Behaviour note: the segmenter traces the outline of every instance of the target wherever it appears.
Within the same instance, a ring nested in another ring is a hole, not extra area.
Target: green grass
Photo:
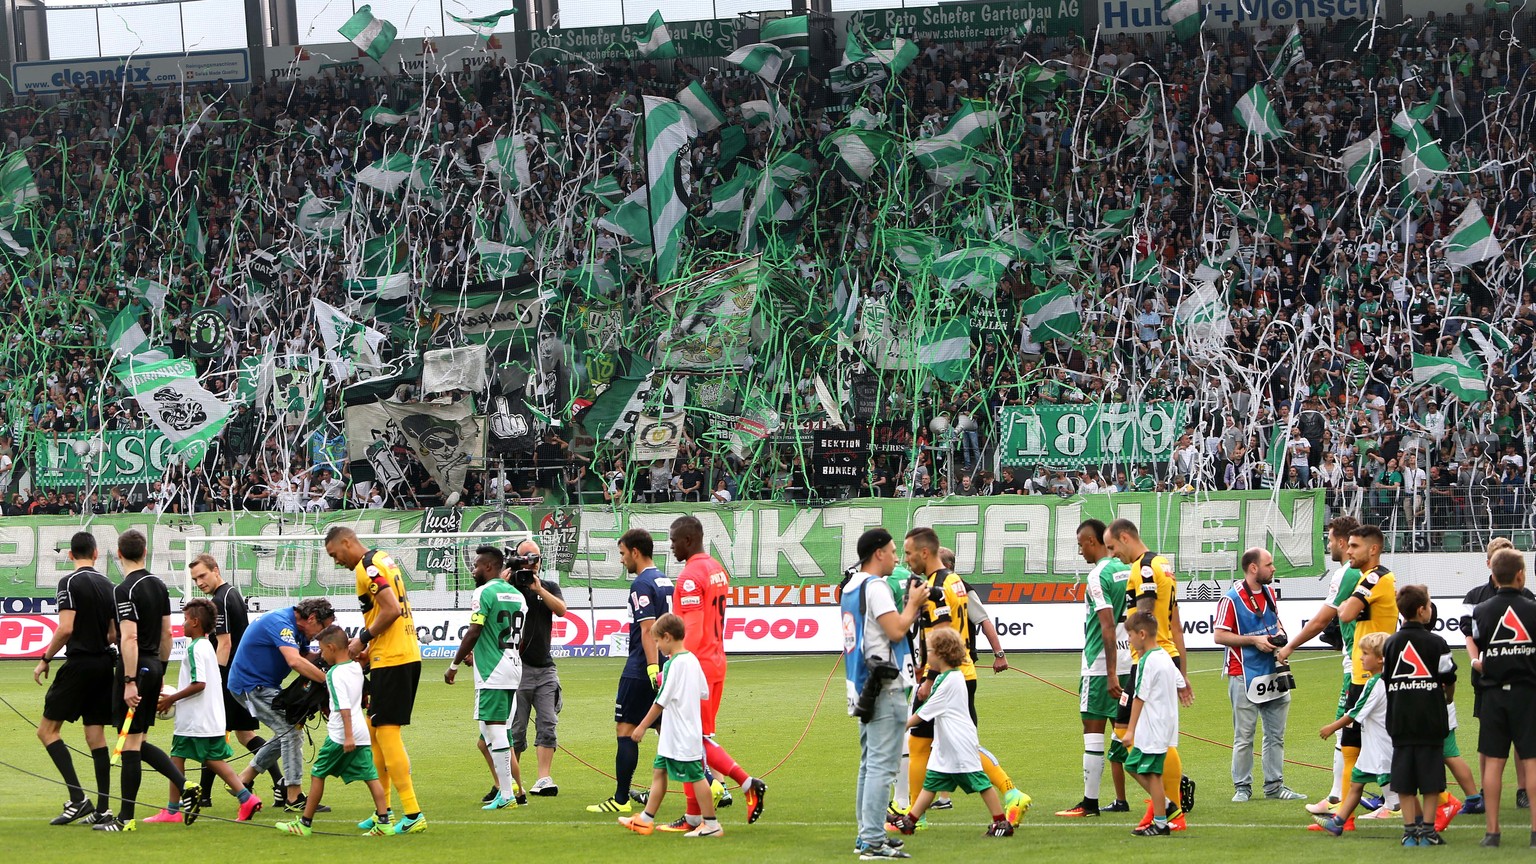
[[[46,824],[67,796],[59,786],[0,766],[0,832],[6,852],[27,863],[73,859],[106,848],[131,848],[137,861],[216,855],[227,861],[270,860],[269,854],[357,854],[364,844],[409,846],[408,860],[469,861],[504,858],[515,847],[520,857],[546,861],[624,861],[692,843],[674,835],[634,836],[583,808],[611,793],[611,781],[563,752],[556,757],[559,798],[537,800],[528,808],[485,815],[478,807],[490,777],[474,745],[470,687],[441,684],[442,662],[427,663],[413,726],[406,731],[419,795],[432,826],[425,834],[399,838],[288,837],[269,829],[279,814],[265,810],[253,826],[204,820],[192,827],[144,826],[124,838]],[[1132,838],[1124,815],[1075,822],[1050,815],[1081,797],[1081,742],[1076,698],[1018,673],[985,674],[980,692],[981,738],[1036,802],[1015,839],[983,839],[984,812],[977,798],[958,799],[954,810],[931,814],[932,828],[909,839],[908,847],[918,859],[953,861],[981,855],[1045,856],[1054,861],[1100,861],[1153,845],[1173,851],[1185,862],[1290,860],[1315,855],[1410,854],[1418,858],[1470,853],[1482,833],[1481,817],[1462,817],[1449,833],[1449,850],[1397,850],[1400,824],[1381,824],[1338,839],[1303,830],[1309,822],[1299,805],[1260,801],[1231,805],[1227,749],[1185,737],[1185,770],[1198,781],[1201,795],[1187,833],[1164,840]],[[769,772],[767,808],[763,821],[747,827],[742,803],[721,812],[729,836],[712,845],[711,859],[741,862],[852,859],[852,793],[858,749],[856,723],[845,715],[841,669],[832,656],[738,658],[732,662],[719,739],[750,772]],[[561,668],[566,700],[559,733],[564,748],[602,770],[611,771],[614,745],[610,711],[619,667],[617,660],[569,660]],[[1339,670],[1333,655],[1314,652],[1297,658],[1298,689],[1292,708],[1287,753],[1290,759],[1327,767],[1332,751],[1315,733],[1333,714]],[[1230,711],[1216,653],[1194,657],[1196,705],[1183,714],[1183,731],[1221,742],[1230,742]],[[27,721],[0,705],[0,759],[52,779],[57,776]],[[366,789],[332,784],[325,799],[336,811],[317,820],[316,829],[344,833],[370,810]],[[44,691],[30,680],[31,663],[0,663],[0,694],[31,719],[39,716]],[[1055,684],[1076,689],[1076,655],[1015,655],[1014,662]],[[1475,850],[1480,859],[1527,855],[1522,811],[1515,811],[1509,789],[1504,850]],[[1327,792],[1328,772],[1292,765],[1286,781],[1314,797]],[[1475,759],[1475,728],[1468,694],[1462,694],[1462,748]],[[141,801],[160,801],[166,790],[163,780],[147,769]],[[232,799],[219,794],[211,815],[233,816]],[[681,795],[671,795],[661,811],[669,819],[681,812]],[[654,750],[654,737],[641,747],[644,779]],[[151,739],[167,746],[170,730],[157,727]],[[90,778],[89,760],[76,756],[77,771]],[[80,745],[79,729],[66,727],[67,742]],[[534,776],[530,753],[523,769]]]

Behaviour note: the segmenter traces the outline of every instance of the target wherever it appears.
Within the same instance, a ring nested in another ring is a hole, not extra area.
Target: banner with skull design
[[[196,365],[190,359],[165,359],[142,364],[131,359],[114,369],[114,373],[171,444],[188,468],[197,466],[206,454],[210,443],[219,435],[229,417],[231,407],[198,383]]]
[[[472,398],[447,403],[425,402],[402,403],[390,402],[376,403],[398,427],[405,441],[422,465],[437,483],[448,500],[456,502],[463,489],[468,471],[483,466],[484,454],[481,418],[474,414]]]

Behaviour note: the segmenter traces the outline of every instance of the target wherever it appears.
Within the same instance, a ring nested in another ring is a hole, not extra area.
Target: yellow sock
[[[1177,804],[1180,803],[1180,783],[1182,776],[1182,762],[1176,747],[1169,747],[1165,755],[1164,770],[1165,797]]]
[[[1347,790],[1351,781],[1352,774],[1360,754],[1361,748],[1357,747],[1347,747],[1340,747],[1343,755],[1343,778],[1342,789]]]
[[[1016,787],[1008,774],[995,760],[993,756],[983,748],[980,752],[981,763],[984,772],[998,790],[1000,795],[1005,795]]]
[[[375,729],[373,742],[377,752],[382,752],[385,763],[389,766],[391,779],[399,793],[403,814],[420,813],[420,808],[413,789],[409,758],[404,746],[400,726],[382,726]]]
[[[379,732],[373,725],[371,718],[365,721],[372,742],[371,753],[378,778],[385,791],[387,802],[390,788],[390,776],[385,754],[380,743]]]
[[[933,739],[911,735],[909,739],[909,784],[911,799],[915,800],[922,789],[933,744]]]

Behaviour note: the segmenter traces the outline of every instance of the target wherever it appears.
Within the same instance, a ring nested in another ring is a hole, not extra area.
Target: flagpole
[[[659,287],[660,278],[659,259],[652,196],[652,181],[649,160],[649,150],[647,124],[647,110],[644,98],[642,98],[638,133],[640,137],[644,181],[645,185],[647,216],[652,254],[652,271]]]

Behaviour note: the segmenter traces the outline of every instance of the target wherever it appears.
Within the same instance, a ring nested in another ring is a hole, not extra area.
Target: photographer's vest
[[[895,642],[888,641],[882,628],[871,634],[865,634],[866,617],[866,589],[871,584],[885,581],[877,577],[860,572],[854,575],[843,588],[839,604],[844,638],[844,663],[847,686],[848,707],[851,715],[869,675],[869,667],[866,661],[867,639],[876,639],[890,647],[892,655],[889,659],[901,673],[891,686],[910,687],[913,675],[913,660],[908,640],[904,638]]]
[[[1255,596],[1242,581],[1228,590],[1227,597],[1231,603],[1237,622],[1239,634],[1272,636],[1281,633],[1276,599],[1270,587],[1264,585],[1258,595],[1260,611],[1255,612],[1244,598]],[[1245,644],[1240,651],[1244,682],[1249,701],[1256,703],[1268,702],[1283,696],[1286,692],[1272,687],[1276,666],[1274,654]]]

